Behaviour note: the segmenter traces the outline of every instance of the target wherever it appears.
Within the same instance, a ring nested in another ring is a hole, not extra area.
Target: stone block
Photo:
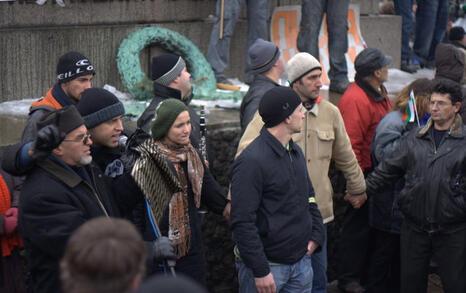
[[[388,55],[392,56],[393,60],[391,67],[394,68],[399,68],[401,61],[401,22],[402,24],[401,16],[391,15],[369,15],[369,16],[360,16],[360,28],[362,36],[369,47],[374,47],[378,48]]]

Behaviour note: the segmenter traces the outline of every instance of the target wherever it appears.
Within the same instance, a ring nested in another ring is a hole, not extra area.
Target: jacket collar
[[[282,145],[267,129],[265,126],[261,129],[261,136],[263,136],[266,142],[279,157],[283,156],[287,153],[287,149],[284,147]],[[290,152],[295,151],[295,145],[292,139],[290,139],[289,144],[289,150]]]
[[[456,114],[456,117],[449,130],[449,135],[454,137],[461,138],[464,136],[463,129],[463,124],[461,116],[458,114]],[[430,117],[426,125],[420,129],[417,135],[417,137],[422,137],[426,135],[429,131],[430,127],[431,129],[433,125],[432,117],[431,119]]]
[[[272,83],[277,86],[279,86],[280,85],[271,79],[267,77],[262,74],[257,74],[255,77],[254,82],[251,84],[253,85],[258,82],[261,83],[265,82],[268,83]]]
[[[59,159],[53,155],[52,155],[47,159],[38,163],[39,167],[47,171],[56,177],[71,188],[73,188],[80,184],[83,181],[87,181],[83,177],[76,172],[69,166]],[[88,176],[87,171],[85,167],[80,167],[83,169],[82,172]],[[90,177],[86,179],[90,180]]]
[[[382,85],[380,87],[380,92],[375,89],[369,84],[356,74],[355,79],[356,84],[372,99],[378,102],[381,102],[385,100],[387,96],[387,92],[386,88]]]
[[[59,104],[63,107],[70,105],[74,104],[73,103],[70,97],[68,97],[61,87],[59,83],[57,83],[53,86],[52,91],[52,96],[57,100]]]
[[[161,84],[157,82],[154,82],[153,85],[153,90],[155,95],[164,98],[173,98],[177,99],[182,100],[181,93],[182,92],[177,89],[175,89]]]
[[[316,116],[318,116],[319,105],[320,103],[323,99],[320,95],[316,100],[314,104],[313,104],[311,109],[307,111],[315,115]]]

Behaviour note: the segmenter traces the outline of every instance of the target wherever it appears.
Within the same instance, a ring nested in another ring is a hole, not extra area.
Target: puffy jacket
[[[376,167],[366,180],[368,193],[376,197],[378,192],[388,187],[401,177],[405,175],[405,184],[400,194],[398,205],[405,218],[405,222],[415,230],[432,233],[439,232],[453,232],[466,228],[466,194],[464,189],[466,177],[466,128],[463,124],[460,115],[456,115],[455,121],[440,143],[438,148],[435,147],[432,131],[433,125],[430,119],[424,128],[411,130],[391,155]]]
[[[259,104],[264,94],[269,90],[279,85],[275,82],[269,78],[261,74],[257,74],[255,78],[248,91],[242,100],[240,110],[240,119],[242,134],[251,120],[252,120],[255,113],[258,110]]]
[[[338,105],[340,111],[349,137],[351,141],[352,147],[361,169],[365,172],[371,169],[370,146],[374,132],[379,122],[391,108],[391,103],[386,92],[385,88],[381,85],[381,93],[377,91],[371,86],[362,80],[356,74],[355,82],[350,85],[343,95]]]

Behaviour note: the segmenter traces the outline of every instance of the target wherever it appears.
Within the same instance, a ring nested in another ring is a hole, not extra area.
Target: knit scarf
[[[22,247],[23,245],[22,241],[17,232],[13,234],[1,236],[0,241],[2,254],[2,258],[10,255],[12,250],[16,247]],[[0,214],[5,216],[6,211],[10,208],[11,204],[11,198],[9,190],[7,185],[0,172]]]
[[[197,152],[191,144],[183,146],[168,146],[161,141],[155,143],[171,162],[174,166],[179,180],[181,184],[182,191],[174,193],[170,202],[169,209],[169,237],[175,245],[178,259],[184,256],[188,253],[190,247],[191,233],[190,227],[188,197],[188,184],[187,179],[189,179],[194,197],[194,202],[197,208],[200,208],[201,195],[204,171],[203,165]],[[187,167],[188,175],[187,177],[181,163],[187,161]]]

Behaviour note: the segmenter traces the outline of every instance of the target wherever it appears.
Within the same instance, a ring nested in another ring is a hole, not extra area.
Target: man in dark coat
[[[242,152],[233,165],[231,191],[232,204],[231,223],[236,244],[235,251],[238,268],[239,292],[302,292],[311,292],[313,277],[310,255],[320,247],[324,240],[323,220],[315,202],[314,191],[308,173],[303,153],[291,138],[292,134],[300,132],[304,116],[300,96],[289,87],[275,87],[265,93],[259,107],[259,112],[264,122],[260,135]]]
[[[466,177],[466,127],[458,113],[461,107],[462,94],[459,84],[446,80],[438,80],[433,87],[430,102],[431,117],[426,126],[412,130],[400,143],[393,153],[382,161],[366,179],[367,193],[376,196],[382,190],[392,185],[404,175],[405,184],[399,195],[398,205],[405,218],[401,228],[401,293],[427,292],[427,279],[430,259],[433,257],[439,265],[439,273],[445,292],[457,293],[466,292],[466,227],[466,194],[464,189]]]
[[[169,53],[154,57],[152,61],[151,76],[154,81],[153,88],[155,97],[137,121],[137,126],[148,134],[150,131],[151,123],[154,117],[156,109],[160,102],[169,98],[175,98],[187,105],[191,120],[192,129],[190,138],[193,145],[196,149],[199,149],[200,135],[200,119],[195,111],[189,104],[192,98],[192,88],[190,82],[191,74],[187,71],[184,59],[180,56]]]
[[[250,59],[253,72],[256,73],[255,77],[242,101],[240,111],[240,119],[242,134],[258,109],[259,104],[265,92],[274,87],[279,86],[278,82],[280,77],[284,71],[284,62],[280,55],[280,49],[272,43],[259,38],[252,45],[248,50],[248,54]]]
[[[99,168],[91,163],[90,148],[92,142],[85,126],[84,121],[74,106],[67,106],[43,117],[38,123],[38,140],[42,137],[43,132],[48,131],[58,132],[60,142],[46,159],[38,161],[25,180],[21,193],[19,216],[20,234],[23,239],[28,256],[33,292],[38,293],[62,292],[59,280],[59,261],[63,255],[65,245],[69,237],[78,227],[91,218],[103,216],[118,216],[118,211],[114,205],[103,179]],[[36,140],[35,145],[38,150],[41,143]]]

